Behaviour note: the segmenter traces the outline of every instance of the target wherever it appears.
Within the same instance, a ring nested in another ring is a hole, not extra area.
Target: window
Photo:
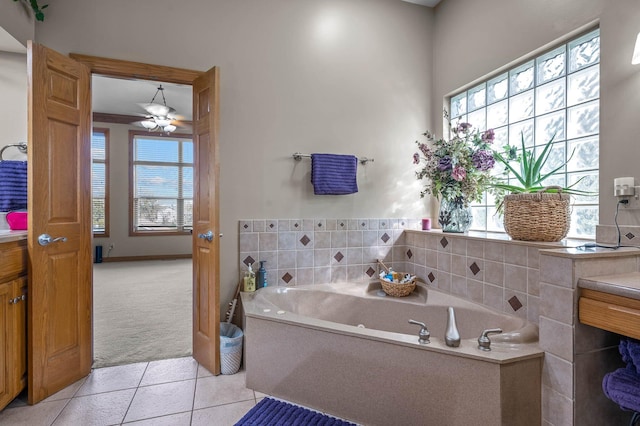
[[[521,146],[521,135],[524,135],[526,149],[538,149],[554,136],[554,147],[547,164],[548,170],[552,170],[563,162],[569,160],[566,166],[545,181],[547,185],[569,186],[579,181],[575,188],[598,193],[599,155],[600,34],[597,29],[563,44],[451,97],[450,102],[450,115],[453,122],[468,122],[481,131],[491,128],[495,131],[495,148],[500,149],[503,145]],[[572,196],[572,212],[570,237],[593,238],[598,220],[598,196]],[[495,214],[494,200],[490,194],[486,194],[483,201],[472,206],[474,221],[471,229],[504,232],[501,218]],[[501,174],[504,169],[495,169],[494,174]]]
[[[109,129],[103,128],[93,128],[91,147],[92,165],[92,228],[94,237],[109,237],[109,169],[108,165],[109,139]]]
[[[173,134],[166,136],[146,132],[130,131],[131,177],[131,235],[161,235],[190,233],[192,228],[193,210],[193,143],[190,136]]]

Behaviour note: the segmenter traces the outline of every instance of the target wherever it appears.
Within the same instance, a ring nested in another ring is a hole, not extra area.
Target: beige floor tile
[[[59,400],[66,400],[72,398],[85,382],[86,381],[86,377],[79,380],[56,393],[42,401],[45,402],[49,402]]]
[[[112,425],[121,423],[124,417],[136,391],[135,389],[123,390],[73,398],[60,414],[53,424],[53,426],[72,426],[83,425],[90,426]]]
[[[192,410],[195,384],[195,380],[168,383],[143,387],[138,388],[125,419],[128,422],[184,412]]]
[[[69,400],[58,400],[60,401],[42,402],[37,405],[6,409],[0,412],[0,426],[50,426],[63,409]]]
[[[206,408],[224,404],[250,400],[251,401],[256,401],[252,390],[246,388],[245,383],[245,375],[243,371],[233,375],[224,375],[208,377],[198,379],[196,389],[194,409]]]
[[[203,409],[193,411],[191,426],[208,426],[212,425],[221,426],[232,426],[246,414],[249,410],[255,406],[255,402],[250,400]]]
[[[204,377],[208,377],[213,375],[211,372],[201,365],[198,365],[198,370],[197,377],[199,378]]]
[[[118,366],[101,368],[93,370],[76,395],[81,396],[127,389],[136,388],[140,382],[147,366],[147,363],[137,363]]]
[[[128,426],[190,426],[191,422],[191,411],[182,413],[153,418],[124,424]],[[211,422],[209,426],[212,426]]]
[[[140,386],[145,386],[186,380],[195,379],[197,375],[198,363],[191,357],[179,358],[149,362],[148,366],[142,379]]]

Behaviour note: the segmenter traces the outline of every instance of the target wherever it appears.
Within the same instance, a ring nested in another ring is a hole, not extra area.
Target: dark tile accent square
[[[370,277],[372,277],[375,273],[376,272],[372,267],[368,267],[370,268],[366,271],[366,274]]]
[[[251,256],[247,256],[243,261],[243,262],[246,266],[250,266],[248,265],[255,263],[255,261]]]
[[[519,299],[518,300],[517,296],[514,296],[508,300],[509,305],[510,304],[514,311],[518,311],[523,306]]]
[[[323,222],[320,222],[316,225],[320,228],[323,226],[322,223]]]
[[[275,226],[275,224],[274,223],[270,223],[269,226],[269,228],[273,229]]]
[[[632,233],[630,232],[624,235],[630,240],[634,238],[636,236]]]
[[[382,235],[382,237],[381,238],[384,243],[387,243],[389,241],[390,237],[386,232]]]
[[[436,279],[435,275],[431,271],[428,275],[428,280],[429,278],[430,282],[432,282]]]
[[[248,227],[249,227],[247,223],[245,223],[243,227],[244,229],[248,229]]]
[[[307,235],[304,235],[300,240],[301,243],[305,246],[311,241]]]
[[[334,258],[337,262],[341,262],[341,261],[344,257],[344,256],[341,252],[337,252],[334,256]]]
[[[366,222],[361,222],[361,224],[360,224],[362,228],[365,228],[366,226]]]
[[[296,222],[294,225],[295,228],[299,228],[300,224],[299,226],[299,223]]]
[[[440,244],[441,244],[443,248],[446,248],[447,247],[449,243],[447,239],[444,237],[440,240]]]
[[[477,275],[479,273],[480,269],[476,262],[473,262],[469,267],[473,275]]]
[[[293,276],[287,272],[282,276],[282,280],[286,283],[288,284],[293,278]]]
[[[410,260],[413,256],[413,254],[411,250],[409,249],[406,254],[407,254],[407,256]]]
[[[338,225],[342,228],[346,227],[345,226],[345,223],[343,222],[342,222]]]

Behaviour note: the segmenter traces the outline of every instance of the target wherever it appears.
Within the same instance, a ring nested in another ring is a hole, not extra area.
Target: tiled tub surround
[[[542,416],[544,425],[597,425],[622,423],[629,417],[601,393],[601,376],[619,366],[618,336],[579,323],[577,319],[578,279],[582,277],[640,271],[640,252],[632,249],[584,251],[560,248],[579,246],[581,241],[564,241],[560,243],[534,243],[511,241],[508,237],[488,233],[444,234],[438,230],[419,231],[419,220],[389,219],[341,220],[306,219],[302,220],[257,220],[240,222],[240,269],[245,271],[247,257],[268,261],[269,285],[287,285],[349,281],[371,281],[375,279],[375,258],[382,258],[396,269],[414,273],[425,283],[467,299],[525,318],[540,326],[540,346],[545,352],[543,373]],[[624,228],[623,244],[634,245],[636,237],[634,230]],[[276,234],[263,240],[263,236],[269,233]],[[312,240],[305,245],[305,235]]]
[[[241,295],[246,317],[244,327],[247,343],[245,350],[247,387],[367,425],[413,424],[464,425],[470,424],[539,426],[541,422],[540,395],[542,354],[525,320],[491,310],[449,294],[420,285],[408,298],[379,297],[380,283],[332,283],[281,288],[275,287]],[[500,343],[496,335],[490,352],[479,351],[476,340],[483,328],[499,326],[512,336],[510,343]],[[462,341],[458,348],[446,347],[444,340],[447,306],[455,306]],[[416,318],[427,323],[431,332],[431,343],[422,345],[418,341],[418,328],[407,323],[407,318]]]

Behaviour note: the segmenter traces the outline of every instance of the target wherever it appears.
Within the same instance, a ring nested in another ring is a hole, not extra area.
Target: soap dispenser
[[[267,287],[267,272],[263,264],[267,262],[263,260],[261,261],[260,262],[260,267],[257,274],[257,288],[260,288]]]
[[[445,337],[445,342],[447,346],[454,347],[459,347],[461,339],[459,332],[457,328],[454,310],[453,307],[448,307],[447,323]]]
[[[248,269],[245,274],[244,281],[244,291],[247,292],[254,292],[256,289],[256,279],[255,274],[252,269],[252,264],[248,264]]]

